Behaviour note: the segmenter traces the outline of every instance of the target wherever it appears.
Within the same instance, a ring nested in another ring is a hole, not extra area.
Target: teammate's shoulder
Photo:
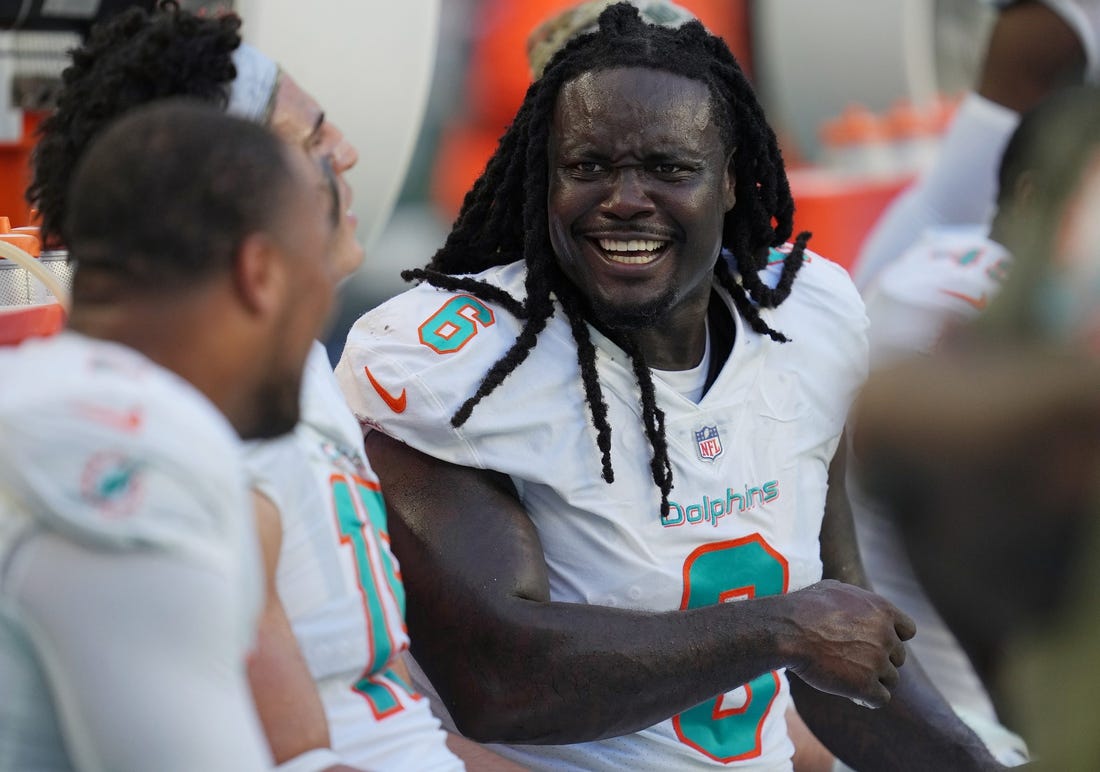
[[[0,367],[18,366],[0,414],[0,483],[23,510],[35,512],[46,525],[68,531],[75,536],[116,546],[187,541],[211,525],[207,519],[239,500],[241,477],[236,436],[226,420],[195,388],[132,350],[115,344],[64,334],[50,340],[32,342],[3,353]],[[201,506],[186,505],[201,500]]]
[[[882,297],[927,307],[950,309],[961,304],[969,304],[979,311],[999,289],[1010,269],[1012,258],[1005,248],[988,237],[988,229],[982,226],[953,226],[928,229],[917,242],[896,261],[885,268],[864,292],[868,299]]]

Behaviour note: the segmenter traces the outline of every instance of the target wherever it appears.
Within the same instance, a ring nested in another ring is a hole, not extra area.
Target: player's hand
[[[865,707],[878,708],[887,704],[899,682],[898,668],[904,663],[906,654],[903,642],[916,634],[913,620],[880,596],[855,586],[832,580],[826,580],[786,596],[790,603],[790,620],[795,626],[795,649],[789,669],[811,686],[821,691],[846,697]]]

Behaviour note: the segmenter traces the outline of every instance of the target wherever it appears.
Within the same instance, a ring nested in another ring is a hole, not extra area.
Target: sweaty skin
[[[628,328],[638,339],[648,363],[660,369],[684,369],[696,365],[704,353],[703,321],[708,307],[714,264],[720,252],[723,216],[735,205],[732,153],[723,147],[706,84],[660,71],[617,69],[585,74],[566,84],[559,95],[549,142],[550,185],[548,206],[551,241],[563,272],[586,293],[603,327]],[[626,247],[631,241],[647,242],[644,249],[625,252],[600,248],[612,241]]]

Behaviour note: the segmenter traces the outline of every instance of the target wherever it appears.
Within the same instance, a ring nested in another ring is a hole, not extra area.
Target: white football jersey
[[[253,642],[262,593],[257,546],[237,436],[221,413],[188,383],[125,346],[68,332],[0,351],[3,395],[0,405],[0,698],[0,769],[268,769],[270,759],[247,687],[243,665]]]
[[[643,433],[636,382],[623,351],[592,329],[600,381],[608,405],[615,483],[604,483],[595,436],[584,401],[575,344],[560,308],[527,358],[457,429],[449,419],[515,339],[521,325],[511,314],[489,302],[422,284],[363,316],[351,331],[337,375],[357,417],[427,454],[451,463],[509,473],[541,537],[553,600],[655,611],[682,609],[795,590],[820,580],[819,536],[828,470],[851,400],[866,374],[866,322],[862,303],[843,268],[810,254],[789,297],[778,309],[761,311],[762,318],[793,340],[779,345],[749,330],[723,290],[716,290],[736,321],[736,341],[720,375],[697,405],[655,377],[656,398],[665,415],[674,484],[667,513],[659,512],[660,495],[650,473],[651,446]],[[790,701],[785,673],[777,670],[634,735],[566,746],[501,746],[501,753],[533,768],[665,770],[734,766],[739,769],[788,769],[792,750],[783,716]],[[483,272],[479,277],[523,298],[524,265],[517,263]],[[773,284],[780,270],[774,264],[765,274]]]
[[[945,331],[951,327],[971,320],[984,310],[999,290],[1011,266],[1011,257],[1004,247],[988,238],[988,226],[962,225],[928,228],[917,243],[882,271],[863,294],[870,323],[870,357],[873,368],[888,363],[900,356],[930,352]]]
[[[323,346],[316,342],[308,359],[303,383],[301,420],[293,435],[278,440],[248,444],[248,467],[256,486],[274,501],[280,512],[284,532],[277,574],[278,592],[325,707],[334,751],[349,764],[373,770],[462,770],[462,764],[446,747],[446,735],[425,699],[391,670],[410,643],[404,621],[405,598],[398,563],[389,550],[385,507],[378,482],[364,455],[361,431],[336,383]]]

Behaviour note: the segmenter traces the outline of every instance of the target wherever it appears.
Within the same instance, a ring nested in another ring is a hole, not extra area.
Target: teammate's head
[[[526,41],[527,57],[532,76],[536,79],[540,77],[551,57],[570,40],[580,34],[596,31],[598,27],[598,18],[604,9],[613,4],[617,0],[589,0],[567,8],[539,24],[529,35]],[[696,18],[684,8],[667,0],[627,0],[639,9],[642,19],[648,23],[671,27],[677,27]]]
[[[160,346],[175,344],[157,338],[181,334],[171,317],[186,308],[199,309],[198,318],[211,324],[186,331],[187,335],[232,338],[239,331],[248,344],[232,354],[241,369],[240,380],[252,390],[249,406],[231,417],[244,437],[269,436],[289,430],[297,420],[299,387],[304,356],[330,310],[336,277],[332,247],[336,238],[336,183],[321,164],[259,126],[224,114],[218,109],[194,101],[164,100],[132,111],[94,138],[75,170],[64,228],[75,265],[71,326],[95,335],[104,313],[122,323],[109,329],[126,329],[130,314]],[[207,329],[223,324],[234,329]]]
[[[27,197],[40,211],[44,241],[54,241],[60,237],[68,206],[67,189],[74,167],[90,141],[112,120],[133,108],[164,97],[189,96],[224,108],[228,97],[228,84],[236,77],[231,55],[240,44],[240,19],[233,15],[200,17],[169,6],[152,15],[137,6],[121,13],[104,24],[93,27],[86,43],[72,51],[72,62],[64,72],[56,109],[43,123],[33,157],[34,173]]]
[[[998,208],[1010,207],[1021,198],[1027,198],[1031,204],[1032,195],[1037,193],[1040,201],[1058,206],[1072,189],[1081,171],[1083,159],[1100,140],[1100,93],[1095,86],[1073,86],[1058,90],[1023,115],[1003,152],[998,174]]]
[[[68,181],[87,144],[110,122],[137,106],[168,97],[192,97],[269,126],[285,140],[301,145],[318,158],[327,156],[342,190],[340,268],[350,274],[364,257],[355,239],[355,223],[349,212],[351,194],[341,174],[356,164],[358,154],[333,124],[326,120],[320,106],[268,57],[241,43],[239,17],[233,14],[201,16],[179,9],[175,2],[166,1],[152,14],[134,7],[93,28],[87,42],[72,52],[72,63],[64,72],[56,111],[43,122],[33,157],[33,179],[26,196],[40,211],[43,240],[48,243],[64,242]]]
[[[621,3],[602,11],[597,31],[572,38],[549,59],[541,78],[532,84],[517,115],[482,175],[467,195],[451,233],[426,270],[409,272],[407,278],[422,278],[438,286],[473,292],[505,303],[526,321],[512,349],[491,369],[475,395],[452,418],[456,425],[526,357],[559,300],[570,322],[577,342],[586,396],[596,426],[605,479],[612,479],[609,426],[595,371],[594,350],[584,321],[593,319],[591,283],[561,269],[551,214],[554,153],[562,132],[572,131],[580,117],[562,113],[563,97],[610,72],[654,72],[702,84],[708,126],[680,124],[679,131],[698,134],[687,138],[709,154],[722,156],[732,202],[723,215],[708,221],[714,250],[706,258],[751,328],[782,342],[785,338],[764,323],[756,307],[774,307],[784,300],[801,265],[807,234],[801,235],[785,260],[779,282],[773,290],[763,283],[758,273],[766,267],[769,247],[780,245],[791,236],[794,207],[777,142],[751,87],[726,44],[694,20],[673,29],[647,24],[631,4]],[[660,412],[655,403],[649,371],[627,333],[619,341],[633,357],[641,389],[647,434],[654,448],[653,471],[665,500],[671,485]],[[510,302],[480,282],[453,277],[521,259],[527,263],[526,300]],[[680,225],[666,215],[666,232],[674,242],[680,237]],[[719,257],[717,245],[729,251],[739,277],[735,279],[728,261]],[[658,147],[648,148],[647,164],[657,163]],[[612,114],[615,106],[609,102],[604,114]],[[629,95],[620,95],[625,110]]]

